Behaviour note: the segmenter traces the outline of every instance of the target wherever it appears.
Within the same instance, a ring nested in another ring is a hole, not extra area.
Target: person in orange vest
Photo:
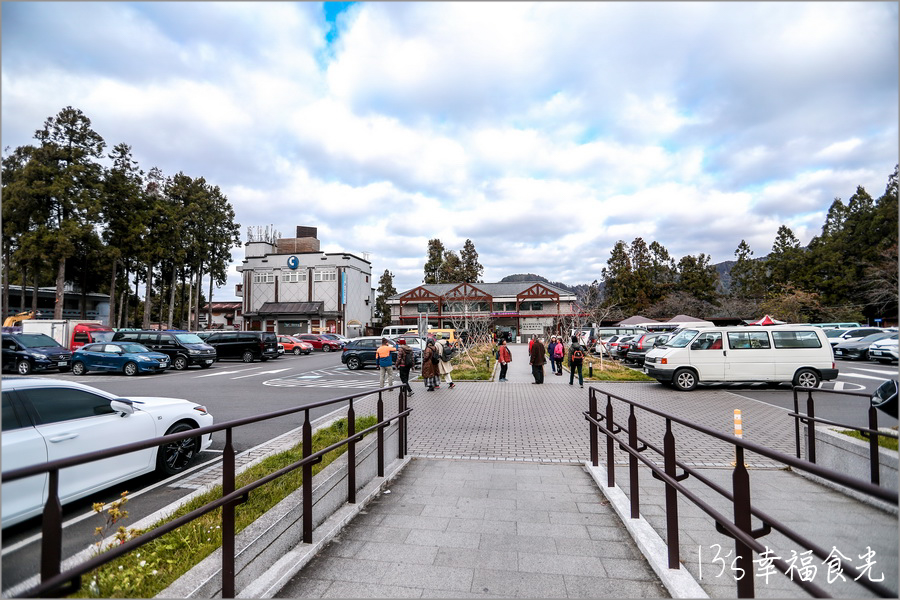
[[[393,386],[393,367],[396,350],[387,338],[382,338],[382,345],[376,351],[376,362],[380,371],[380,379],[379,388],[385,387],[385,378],[389,380],[388,387]]]

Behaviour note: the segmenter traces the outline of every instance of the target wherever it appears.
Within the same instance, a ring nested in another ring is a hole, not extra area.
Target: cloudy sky
[[[66,105],[82,109],[108,144],[129,143],[142,168],[204,177],[225,191],[242,226],[269,225],[291,238],[297,225],[317,226],[323,251],[369,253],[375,280],[388,268],[399,291],[420,285],[428,240],[436,237],[455,251],[472,238],[489,281],[526,271],[575,285],[598,279],[616,240],[659,240],[675,258],[704,251],[716,262],[732,259],[740,239],[747,239],[757,256],[768,253],[781,223],[790,226],[804,245],[819,232],[832,199],[850,197],[859,184],[878,197],[898,160],[898,4],[893,2],[713,3],[407,3],[7,2],[2,5],[2,147],[32,143],[34,131]],[[238,277],[233,274],[214,299],[231,299]]]

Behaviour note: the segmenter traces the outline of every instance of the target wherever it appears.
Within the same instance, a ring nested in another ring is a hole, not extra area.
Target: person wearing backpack
[[[564,344],[560,336],[557,341],[554,351],[554,355],[556,366],[556,376],[562,376],[562,364],[565,357],[566,352]]]
[[[400,338],[398,345],[398,368],[401,381],[404,385],[403,389],[406,389],[408,395],[415,395],[409,383],[409,377],[411,369],[415,366],[415,358],[413,349],[407,345],[405,339]]]
[[[397,353],[395,349],[387,338],[382,338],[382,345],[376,351],[376,363],[380,371],[380,380],[379,387],[385,387],[385,379],[388,379],[388,387],[393,386],[393,370],[394,358],[393,353]]]
[[[438,369],[438,381],[442,374],[445,378],[445,382],[449,384],[447,388],[452,389],[456,386],[450,374],[453,370],[453,366],[450,361],[452,359],[454,352],[452,347],[448,341],[436,340],[436,351],[439,358]]]
[[[579,342],[577,336],[572,336],[572,344],[569,351],[570,385],[574,385],[574,375],[577,368],[579,383],[580,387],[583,388],[583,378],[582,369],[584,357],[585,356],[584,349]]]

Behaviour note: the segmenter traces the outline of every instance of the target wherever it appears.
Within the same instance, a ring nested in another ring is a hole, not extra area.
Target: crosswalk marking
[[[260,375],[275,374],[289,370],[291,368],[284,368],[286,369],[281,369],[259,372],[232,378],[233,379],[238,379],[255,376]]]
[[[296,379],[283,378],[270,380],[263,382],[264,385],[276,387],[306,387],[329,388],[344,388],[353,389],[376,388],[380,387],[378,381],[374,379],[368,380],[325,379],[319,379],[312,381],[304,379]]]

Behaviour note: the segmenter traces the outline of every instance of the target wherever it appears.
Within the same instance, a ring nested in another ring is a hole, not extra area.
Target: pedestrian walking
[[[573,385],[575,372],[577,370],[580,387],[583,388],[583,377],[582,370],[585,353],[584,349],[579,342],[577,336],[572,336],[572,343],[569,350],[569,358],[570,380],[569,385]]]
[[[557,340],[557,345],[554,350],[554,354],[556,366],[556,376],[562,376],[562,366],[566,353],[566,349],[561,336]]]
[[[500,367],[499,382],[508,382],[506,377],[508,366],[512,359],[510,351],[506,344],[505,339],[501,338],[498,343],[498,360]]]
[[[556,374],[556,363],[555,350],[557,345],[557,341],[556,336],[551,336],[548,344],[546,348],[547,350],[547,357],[549,361],[551,369],[551,373]]]
[[[404,385],[402,389],[405,389],[408,395],[415,395],[409,383],[409,377],[411,369],[415,366],[415,357],[413,349],[406,343],[405,339],[401,338],[398,345],[398,357],[397,361],[398,369],[401,381]]]
[[[438,383],[438,366],[439,360],[436,353],[435,339],[429,338],[427,342],[425,351],[423,352],[422,371],[422,375],[427,391],[433,391]]]
[[[453,366],[450,361],[453,355],[453,348],[448,341],[438,340],[436,343],[436,351],[439,358],[438,369],[439,381],[441,375],[444,376],[444,381],[449,384],[447,388],[452,389],[456,386],[450,374],[453,370]]]
[[[387,338],[382,338],[382,345],[376,351],[376,364],[378,365],[380,373],[380,379],[379,388],[385,387],[385,379],[389,380],[388,387],[393,386],[393,368],[394,358],[391,354],[396,351]]]
[[[535,339],[530,354],[530,362],[532,369],[532,374],[535,380],[533,384],[544,384],[544,365],[546,362],[546,349],[543,343],[543,339]]]

